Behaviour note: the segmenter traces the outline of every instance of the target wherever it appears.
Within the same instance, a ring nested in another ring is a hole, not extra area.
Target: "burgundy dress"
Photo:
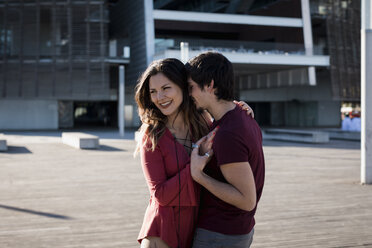
[[[150,200],[144,218],[143,224],[138,237],[140,243],[144,237],[151,236],[159,237],[164,241],[172,248],[190,248],[196,223],[198,210],[200,189],[198,184],[193,181],[190,170],[190,158],[185,148],[179,143],[175,139],[167,128],[165,132],[159,140],[154,152],[150,148],[152,143],[148,142],[141,147],[141,159],[143,172],[150,192]]]

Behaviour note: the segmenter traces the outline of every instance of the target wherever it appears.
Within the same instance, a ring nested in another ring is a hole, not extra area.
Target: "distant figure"
[[[343,120],[342,121],[342,128],[340,128],[344,131],[351,131],[351,120],[349,116],[349,113],[345,113],[345,116]]]
[[[357,111],[356,113],[353,113],[353,118],[351,120],[350,131],[356,131],[360,132],[361,130],[361,122],[360,115]]]

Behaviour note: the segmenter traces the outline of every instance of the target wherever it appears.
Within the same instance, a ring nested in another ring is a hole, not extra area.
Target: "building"
[[[119,64],[129,64],[129,57],[123,56],[123,50],[119,51],[115,47],[119,43],[109,42],[109,9],[112,2],[101,0],[78,1],[66,0],[49,0],[18,1],[0,0],[0,129],[46,129],[69,128],[80,124],[101,123],[105,125],[116,125],[117,93],[117,79],[112,74]],[[119,41],[126,42],[124,38]]]
[[[155,33],[155,58],[174,57],[179,54],[180,42],[188,42],[191,57],[205,50],[216,50],[221,52],[233,62],[236,76],[236,97],[249,103],[254,109],[256,118],[261,125],[266,126],[316,127],[338,127],[340,123],[340,109],[343,102],[360,102],[360,1],[322,0],[315,1],[285,0],[267,0],[263,1],[243,0],[219,1],[215,0],[201,1],[177,1],[155,0],[153,13]]]
[[[52,129],[94,124],[117,126],[118,80],[118,65],[125,65],[125,119],[127,127],[139,127],[139,122],[134,101],[134,86],[139,75],[152,60],[168,57],[181,58],[180,43],[187,42],[190,57],[207,50],[220,51],[233,62],[236,78],[236,98],[247,101],[254,109],[256,118],[262,126],[318,127],[336,127],[340,125],[340,107],[343,102],[360,102],[360,2],[337,0],[200,0],[145,0],[141,1],[109,0],[0,0],[0,129]]]

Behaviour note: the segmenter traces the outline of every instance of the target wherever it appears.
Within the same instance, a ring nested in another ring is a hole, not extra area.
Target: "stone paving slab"
[[[100,138],[100,148],[96,150],[79,150],[63,145],[57,133],[6,133],[9,151],[0,154],[0,248],[73,248],[89,247],[112,248],[121,247],[130,248],[138,247],[136,239],[148,200],[148,192],[142,173],[139,159],[132,156],[135,147],[134,134],[125,135],[132,138],[119,138],[116,133],[96,133]],[[360,143],[345,141],[331,141],[327,144],[313,145],[269,141],[263,145],[266,158],[266,183],[258,211],[253,248],[272,247],[372,247],[372,186],[360,185]]]

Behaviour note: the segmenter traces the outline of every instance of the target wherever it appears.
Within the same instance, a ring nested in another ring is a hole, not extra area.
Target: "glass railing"
[[[264,42],[232,41],[234,40],[218,40],[196,39],[156,39],[155,44],[155,53],[158,54],[162,53],[166,50],[180,50],[180,42],[188,42],[190,51],[199,51],[201,52],[211,50],[222,52],[234,52],[238,53],[259,54],[277,54],[300,55],[305,55],[305,49],[303,44],[293,43]],[[324,55],[325,51],[324,47],[320,46],[314,46],[313,51],[314,55]]]

